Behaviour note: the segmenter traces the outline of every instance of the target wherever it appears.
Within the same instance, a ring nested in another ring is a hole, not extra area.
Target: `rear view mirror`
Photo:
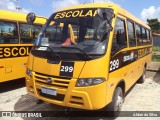
[[[106,22],[106,26],[108,30],[108,31],[112,31],[113,29],[112,24],[111,26],[111,21],[114,17],[115,19],[115,14],[113,13],[113,9],[109,9],[105,8],[107,9],[102,8],[98,8],[100,9],[97,9],[99,18],[105,21],[108,21]]]
[[[97,10],[98,12],[99,17],[103,20],[108,20],[108,21],[116,16],[114,15],[113,11],[114,10],[101,8]]]
[[[36,15],[33,13],[29,13],[26,18],[26,19],[29,24],[33,24],[36,18]]]
[[[103,20],[104,20],[108,19],[106,17],[105,9],[98,9],[98,13],[99,17]]]

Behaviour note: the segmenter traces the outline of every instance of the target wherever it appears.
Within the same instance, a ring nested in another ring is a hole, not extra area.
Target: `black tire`
[[[146,78],[146,67],[144,67],[142,75],[138,80],[137,83],[144,83]]]
[[[112,102],[105,107],[107,107],[107,111],[110,112],[112,117],[118,117],[120,113],[122,106],[122,105],[124,101],[124,95],[121,87],[117,87],[115,90]]]

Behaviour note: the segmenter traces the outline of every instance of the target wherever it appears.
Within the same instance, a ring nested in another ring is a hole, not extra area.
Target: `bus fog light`
[[[28,67],[26,70],[26,74],[30,77],[32,77],[32,72]]]
[[[77,80],[76,87],[82,87],[87,86],[91,86],[100,84],[105,81],[105,78],[85,78],[83,79],[81,78]]]

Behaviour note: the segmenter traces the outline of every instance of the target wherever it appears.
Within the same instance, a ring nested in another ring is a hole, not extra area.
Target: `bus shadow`
[[[158,71],[159,72],[147,72],[147,74],[148,74],[146,78],[151,78],[149,77],[153,78],[153,81],[159,84],[160,84],[160,67]],[[137,84],[142,84],[137,82],[126,92],[125,97],[128,96],[128,95]],[[151,73],[152,73],[152,74],[151,75]]]
[[[61,120],[83,120],[81,119],[86,120],[101,120],[99,119],[108,120],[113,120],[112,118],[106,117],[92,117],[92,111],[91,114],[89,117],[83,117],[79,116],[74,117],[66,116],[65,112],[64,111],[65,107],[52,104],[46,102],[40,103],[42,104],[37,104],[37,99],[28,94],[22,96],[20,96],[22,97],[18,100],[14,106],[14,111],[16,112],[21,111],[26,112],[24,111],[28,112],[32,112],[34,113],[39,112],[37,113],[41,112],[43,117],[43,112],[47,113],[48,117],[40,118],[41,117],[37,118],[27,118],[25,117],[21,119],[28,120],[54,120],[52,119]],[[78,115],[79,110],[75,109],[72,109],[72,110],[69,114],[72,114],[72,111],[74,112],[73,113],[77,112]],[[80,110],[80,112],[82,111],[84,114],[85,110],[81,110]],[[93,111],[93,116],[95,115],[95,111]]]
[[[135,82],[133,86],[132,84],[132,87],[125,93],[125,97],[129,96],[128,95],[132,90],[138,83],[136,81],[136,84]]]
[[[0,93],[1,93],[13,90],[18,89],[24,87],[25,87],[25,78],[20,78],[22,79],[11,80],[13,81],[8,81],[0,83]]]

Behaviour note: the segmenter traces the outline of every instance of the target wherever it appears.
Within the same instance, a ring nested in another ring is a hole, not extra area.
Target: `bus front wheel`
[[[122,106],[122,105],[124,101],[124,95],[121,87],[117,87],[114,93],[113,99],[111,103],[106,106],[107,107],[107,111],[110,112],[112,112],[113,117],[118,117],[120,113]]]

